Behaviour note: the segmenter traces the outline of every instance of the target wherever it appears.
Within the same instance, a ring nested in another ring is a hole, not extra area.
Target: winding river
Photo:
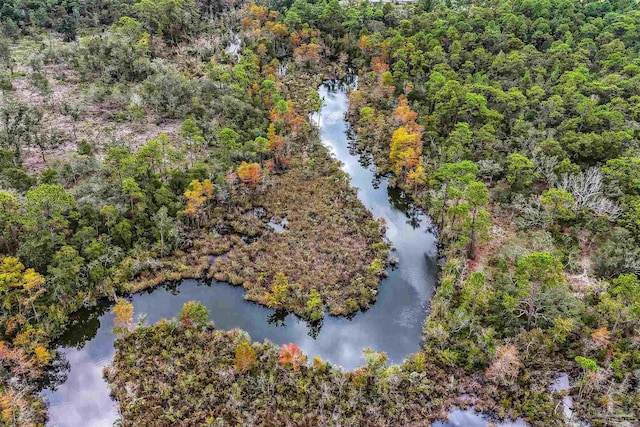
[[[348,104],[345,84],[333,80],[319,87],[319,94],[324,101],[321,110],[311,118],[319,126],[321,141],[342,164],[343,170],[349,174],[363,204],[378,218],[385,218],[388,238],[396,250],[391,254],[400,260],[380,286],[377,301],[370,309],[350,318],[326,317],[322,325],[310,325],[292,315],[283,314],[243,300],[243,288],[230,286],[224,283],[187,280],[178,285],[161,287],[134,295],[132,299],[136,316],[144,315],[149,323],[176,316],[184,303],[191,300],[199,300],[210,310],[212,319],[218,329],[243,328],[256,340],[268,339],[278,344],[296,342],[308,356],[316,355],[350,370],[363,363],[362,350],[368,348],[386,352],[391,363],[400,362],[408,355],[419,350],[423,324],[436,279],[436,241],[429,229],[428,218],[414,210],[401,192],[389,187],[386,178],[377,176],[366,159],[355,152],[348,136],[348,125],[344,118]],[[59,351],[67,362],[66,380],[43,393],[49,403],[50,425],[62,427],[82,427],[111,426],[119,416],[101,372],[115,354],[110,306],[104,305],[74,313],[68,332],[60,340]]]

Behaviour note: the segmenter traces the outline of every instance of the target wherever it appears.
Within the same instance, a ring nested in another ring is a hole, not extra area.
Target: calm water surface
[[[144,314],[150,324],[162,319],[176,316],[184,303],[191,300],[199,300],[210,310],[212,319],[218,329],[243,328],[257,341],[268,339],[278,344],[296,342],[309,357],[316,355],[350,370],[362,364],[362,350],[367,347],[387,353],[391,362],[396,363],[419,349],[422,326],[426,316],[426,305],[433,292],[436,276],[436,244],[434,236],[429,230],[428,218],[412,209],[402,193],[388,187],[386,178],[377,177],[365,160],[352,150],[344,117],[347,107],[346,86],[329,81],[320,87],[319,92],[324,101],[320,112],[311,118],[319,125],[321,140],[343,164],[343,170],[351,176],[353,186],[357,188],[359,197],[376,218],[384,218],[388,227],[387,236],[396,250],[391,254],[400,260],[380,286],[377,302],[367,312],[360,312],[351,319],[327,317],[321,325],[309,325],[292,315],[286,315],[243,300],[244,289],[215,282],[208,284],[193,280],[185,280],[178,286],[166,286],[132,296],[136,316]],[[67,379],[53,389],[45,390],[44,395],[49,402],[52,426],[76,427],[111,426],[119,416],[101,371],[110,362],[114,354],[111,314],[107,305],[74,314],[69,332],[61,338],[59,350],[68,363]]]

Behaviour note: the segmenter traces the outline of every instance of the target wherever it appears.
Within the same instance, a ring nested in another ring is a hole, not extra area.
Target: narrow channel
[[[321,110],[311,118],[319,125],[321,141],[342,164],[343,170],[351,176],[352,185],[358,189],[358,196],[376,218],[384,218],[387,226],[387,237],[396,250],[391,254],[400,261],[380,286],[377,301],[369,310],[356,314],[353,318],[327,317],[321,326],[311,326],[292,315],[281,315],[267,308],[245,301],[242,288],[216,282],[206,283],[187,279],[179,285],[161,287],[132,296],[136,316],[144,315],[149,323],[176,316],[184,303],[191,300],[201,301],[210,310],[212,319],[218,329],[242,328],[258,341],[268,339],[278,344],[296,342],[309,357],[317,355],[346,369],[352,369],[362,364],[362,350],[366,348],[386,352],[391,363],[401,362],[406,356],[419,350],[423,323],[426,317],[426,308],[436,282],[436,239],[430,231],[428,218],[413,209],[401,192],[388,186],[387,178],[376,176],[372,165],[355,151],[348,135],[348,124],[345,119],[348,104],[347,85],[339,81],[329,81],[320,86],[319,93],[323,101]],[[59,351],[68,363],[66,380],[55,387],[44,391],[44,395],[50,406],[50,425],[62,427],[93,426],[111,427],[119,415],[101,373],[115,353],[110,307],[105,305],[75,313],[69,331],[61,338]]]

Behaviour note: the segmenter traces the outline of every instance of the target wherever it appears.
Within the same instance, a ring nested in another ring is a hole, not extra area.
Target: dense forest
[[[62,363],[55,341],[68,327],[71,313],[105,299],[113,300],[118,354],[105,372],[125,425],[428,425],[452,406],[473,407],[501,418],[521,418],[531,425],[565,425],[561,402],[564,392],[573,398],[574,418],[603,426],[635,426],[640,415],[640,10],[638,1],[516,0],[424,0],[403,4],[344,1],[85,0],[5,1],[0,5],[0,299],[0,418],[6,426],[44,425],[47,407],[39,392]],[[128,296],[137,291],[184,278],[211,278],[244,287],[246,299],[317,322],[327,315],[353,315],[375,303],[378,288],[392,259],[383,221],[376,220],[361,203],[347,176],[321,143],[308,116],[322,105],[316,89],[323,80],[357,73],[357,87],[350,90],[348,118],[357,149],[373,158],[374,166],[429,216],[438,235],[441,263],[437,291],[429,303],[421,350],[398,365],[388,364],[385,354],[365,350],[365,366],[348,373],[290,344],[254,343],[244,331],[215,331],[202,304],[191,302],[173,320],[137,326]],[[570,390],[556,393],[549,386],[562,372],[570,375]],[[274,220],[288,231],[282,234],[269,227]]]

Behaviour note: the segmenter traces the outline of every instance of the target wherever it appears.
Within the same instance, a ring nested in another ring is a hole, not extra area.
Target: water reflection
[[[284,312],[278,312],[244,301],[244,289],[213,281],[207,284],[192,280],[187,280],[133,296],[132,301],[136,315],[145,315],[149,323],[176,316],[183,304],[191,299],[200,301],[210,310],[212,319],[218,329],[242,328],[258,341],[268,339],[278,344],[296,342],[309,357],[319,355],[324,359],[350,370],[363,363],[362,350],[366,348],[386,352],[391,363],[399,363],[408,355],[419,350],[422,327],[426,314],[426,305],[433,292],[436,275],[436,247],[428,218],[414,209],[406,196],[401,192],[388,186],[387,178],[376,175],[369,162],[361,163],[361,156],[351,150],[344,115],[348,106],[344,83],[333,81],[320,86],[320,95],[324,100],[322,110],[313,118],[320,126],[320,139],[342,163],[342,169],[351,176],[352,185],[358,189],[358,196],[376,218],[384,218],[387,225],[387,237],[396,249],[393,255],[401,261],[389,274],[379,288],[377,302],[368,310],[350,318],[326,317],[323,322],[310,324]],[[51,426],[111,426],[118,416],[102,374],[103,367],[113,358],[112,314],[103,306],[77,313],[72,321],[73,327],[61,341],[61,354],[69,363],[68,379],[54,390],[47,390],[44,395],[50,403]]]
[[[507,420],[497,423],[492,421],[484,414],[473,411],[472,409],[464,410],[457,408],[453,408],[449,413],[447,421],[437,421],[432,424],[432,427],[486,427],[490,426],[503,427],[526,427],[526,424],[521,420],[514,420],[516,421]]]

